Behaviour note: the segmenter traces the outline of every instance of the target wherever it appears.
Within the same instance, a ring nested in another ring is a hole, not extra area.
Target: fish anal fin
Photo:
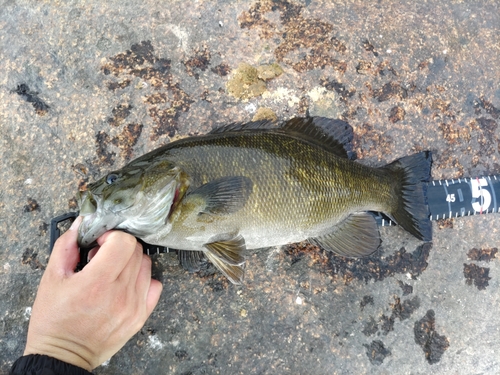
[[[243,267],[245,262],[244,253],[246,249],[245,242],[241,235],[231,236],[227,239],[221,239],[204,245],[206,250],[205,253],[208,259],[234,284],[239,284],[243,281],[244,273]]]
[[[253,184],[250,178],[243,176],[230,176],[217,179],[209,182],[189,193],[189,195],[201,197],[206,203],[205,207],[200,214],[207,213],[209,214],[222,215],[233,213],[244,207],[253,189]]]
[[[375,219],[372,214],[365,212],[352,214],[334,228],[332,232],[326,235],[316,238],[309,239],[309,241],[318,245],[325,249],[333,252],[341,256],[350,257],[360,257],[370,255],[379,248],[381,242],[378,227]]]
[[[200,271],[201,267],[200,267],[205,258],[203,251],[198,251],[178,250],[178,256],[181,266],[187,271],[191,273]]]

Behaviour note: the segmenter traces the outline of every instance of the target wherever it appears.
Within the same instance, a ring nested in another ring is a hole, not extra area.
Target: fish
[[[243,283],[247,249],[257,249],[306,241],[345,257],[360,257],[370,255],[380,247],[381,239],[374,213],[382,213],[421,241],[432,241],[432,230],[426,193],[426,183],[430,180],[432,156],[429,150],[400,158],[382,167],[372,167],[357,162],[352,142],[354,135],[353,128],[345,121],[320,117],[292,118],[280,123],[265,121],[234,123],[217,128],[204,135],[188,137],[169,143],[134,160],[120,169],[112,171],[95,182],[79,195],[80,215],[84,217],[78,231],[79,247],[91,247],[99,236],[111,229],[123,230],[150,244],[178,249],[179,259],[183,267],[192,272],[196,271],[205,257],[212,263],[234,284]]]

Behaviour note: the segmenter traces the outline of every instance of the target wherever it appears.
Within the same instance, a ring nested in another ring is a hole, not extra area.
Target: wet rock
[[[498,252],[498,248],[494,247],[496,248],[482,248],[480,249],[476,248],[472,248],[472,249],[468,251],[467,255],[470,260],[477,261],[484,261],[488,262],[496,258],[496,256]]]
[[[449,340],[444,336],[438,334],[435,330],[435,314],[433,310],[428,310],[425,316],[420,320],[416,322],[414,326],[415,342],[420,346],[421,346],[425,354],[426,359],[430,364],[434,364],[440,361],[442,356],[449,346]]]
[[[391,351],[385,347],[382,341],[378,340],[374,340],[370,345],[364,345],[366,349],[366,353],[370,361],[374,365],[381,365],[386,357],[391,355]]]
[[[39,93],[31,90],[27,84],[23,83],[18,85],[16,89],[12,91],[17,94],[23,98],[23,99],[32,104],[33,108],[34,108],[36,113],[40,116],[44,116],[47,112],[49,110],[50,106],[43,101],[38,95]]]
[[[480,290],[484,290],[489,285],[488,281],[492,279],[489,276],[489,268],[485,267],[481,267],[474,264],[464,264],[464,268],[463,272],[466,279],[467,286],[473,284]]]

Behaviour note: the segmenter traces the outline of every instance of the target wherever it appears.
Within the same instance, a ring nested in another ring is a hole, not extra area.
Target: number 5
[[[491,195],[489,191],[480,187],[484,186],[488,186],[486,179],[482,178],[481,179],[471,180],[472,198],[481,198],[480,202],[474,201],[472,202],[472,206],[475,211],[481,213],[486,210],[487,211],[491,203]]]

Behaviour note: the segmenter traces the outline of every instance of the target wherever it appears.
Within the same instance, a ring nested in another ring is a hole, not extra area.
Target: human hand
[[[136,333],[140,330],[158,302],[163,287],[159,281],[151,279],[151,259],[143,254],[142,247],[133,236],[119,231],[108,231],[97,240],[100,247],[95,255],[81,272],[73,272],[79,260],[79,253],[77,245],[77,229],[82,217],[78,217],[70,229],[57,240],[40,284],[32,311],[24,355],[33,354],[47,355],[90,371],[111,357]]]

